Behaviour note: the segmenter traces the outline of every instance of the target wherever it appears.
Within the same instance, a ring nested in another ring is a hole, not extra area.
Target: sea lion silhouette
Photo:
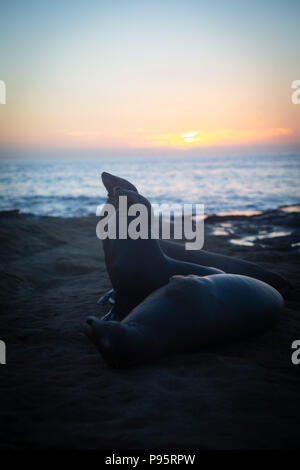
[[[239,274],[249,276],[267,283],[277,289],[282,295],[286,295],[290,288],[289,282],[285,278],[278,274],[263,268],[254,263],[237,258],[207,251],[202,249],[200,250],[186,250],[183,244],[166,240],[159,240],[158,242],[163,252],[171,258],[187,262],[220,269],[226,273],[235,274]],[[133,191],[138,192],[137,188],[127,180],[103,171],[101,176],[104,185],[108,193],[107,203],[115,204],[115,199],[113,193],[114,188],[117,187]],[[110,299],[113,302],[114,293],[110,292],[101,297],[98,302],[103,303]],[[151,203],[145,198],[144,198],[149,205]]]
[[[280,293],[264,282],[241,275],[220,274],[201,277],[193,275],[172,277],[169,282],[149,295],[120,322],[99,320],[95,317],[88,317],[85,331],[108,364],[113,367],[125,367],[139,364],[162,357],[169,354],[201,351],[205,349],[219,348],[264,332],[278,318],[284,303]]]

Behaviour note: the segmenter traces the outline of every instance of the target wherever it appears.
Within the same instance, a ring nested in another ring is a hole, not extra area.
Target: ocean
[[[206,214],[241,211],[268,210],[287,205],[300,204],[300,155],[282,155],[236,156],[225,156],[147,157],[71,158],[53,159],[0,159],[0,211],[18,209],[21,213],[65,217],[81,216],[95,214],[97,206],[106,200],[106,192],[101,181],[101,172],[106,171],[125,178],[132,182],[152,203],[199,203],[204,204]]]

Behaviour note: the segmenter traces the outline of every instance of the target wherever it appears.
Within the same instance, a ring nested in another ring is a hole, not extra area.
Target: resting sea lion
[[[142,363],[174,353],[196,352],[206,348],[212,349],[233,343],[264,332],[277,318],[283,306],[283,300],[279,292],[265,283],[246,276],[223,274],[201,277],[190,275],[186,277],[175,276],[165,285],[151,294],[140,304],[121,322],[105,321],[92,317],[87,318],[86,332],[106,361],[110,366],[119,367],[130,366]]]

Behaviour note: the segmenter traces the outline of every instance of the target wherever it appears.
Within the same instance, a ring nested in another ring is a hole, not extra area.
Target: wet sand
[[[287,277],[293,286],[286,302],[286,308],[279,323],[263,336],[216,352],[170,356],[151,364],[121,371],[110,369],[84,335],[82,325],[89,314],[102,316],[108,310],[96,304],[98,297],[110,288],[101,245],[95,234],[97,218],[34,218],[13,213],[1,214],[0,221],[1,253],[1,299],[0,338],[7,344],[7,364],[0,366],[1,387],[0,396],[0,447],[6,449],[45,448],[110,449],[135,448],[194,448],[201,449],[286,448],[297,447],[300,442],[300,366],[291,363],[291,343],[300,337],[300,297],[299,230],[300,213],[274,211],[251,217],[240,216],[212,217],[206,221],[205,249],[250,260]],[[246,241],[246,245],[230,243],[231,238]]]

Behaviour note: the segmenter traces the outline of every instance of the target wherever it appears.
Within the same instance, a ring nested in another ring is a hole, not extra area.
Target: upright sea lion
[[[170,257],[175,259],[200,265],[213,267],[221,270],[226,273],[246,275],[260,280],[269,284],[275,288],[281,293],[285,295],[289,289],[289,284],[287,280],[278,274],[263,268],[254,263],[236,258],[211,252],[204,250],[186,250],[183,244],[174,242],[167,240],[159,240],[159,244],[163,252]],[[137,192],[137,188],[127,180],[113,175],[103,171],[102,176],[102,181],[108,192],[108,202],[114,203],[113,195],[113,188],[118,187]]]
[[[86,332],[109,365],[115,367],[131,366],[142,363],[174,353],[196,352],[206,348],[210,349],[233,343],[261,333],[271,326],[278,316],[283,306],[283,300],[278,291],[265,283],[245,276],[223,274],[201,277],[190,275],[186,277],[176,276],[171,279],[168,284],[153,292],[140,304],[121,322],[105,321],[92,317],[87,318]]]
[[[173,259],[163,253],[157,239],[151,239],[151,227],[149,226],[148,239],[142,239],[140,238],[135,240],[128,237],[125,239],[115,239],[107,238],[103,240],[103,245],[107,270],[113,287],[116,293],[115,300],[115,304],[109,316],[110,319],[120,320],[145,298],[150,293],[166,284],[171,276],[177,274],[185,275],[190,274],[195,274],[199,276],[222,273],[222,271],[218,269]],[[118,202],[120,196],[127,196],[128,207],[135,203],[139,203],[151,209],[149,202],[139,194],[134,191],[121,188],[115,188],[114,193],[110,195],[110,199],[114,204],[117,209],[117,222],[118,220]],[[127,216],[127,224],[130,223],[131,218]]]

